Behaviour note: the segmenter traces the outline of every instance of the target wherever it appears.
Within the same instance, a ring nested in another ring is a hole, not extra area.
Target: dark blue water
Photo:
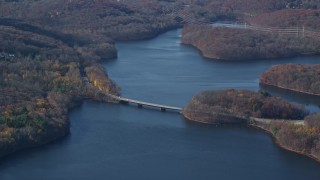
[[[190,100],[192,96],[201,91],[211,89],[224,89],[229,88],[259,90],[259,78],[261,73],[269,69],[272,65],[292,63],[299,64],[320,64],[320,56],[265,60],[260,60],[244,62],[235,62],[215,61],[202,58],[194,48],[180,44],[180,30],[171,31],[155,39],[146,41],[118,43],[117,47],[119,50],[119,59],[106,63],[105,66],[112,78],[121,86],[123,94],[131,98],[177,106],[183,106]],[[280,94],[275,91],[270,91],[276,95],[280,95],[292,102],[298,102],[307,105],[311,111],[318,111],[317,103],[310,103],[305,97],[287,96],[288,92]]]
[[[217,179],[263,179],[268,180],[299,179],[318,180],[320,176],[320,164],[306,157],[280,149],[273,142],[270,136],[258,130],[244,126],[217,126],[194,123],[184,120],[179,114],[170,112],[165,113],[152,109],[141,109],[131,106],[98,103],[88,101],[70,113],[72,124],[71,135],[64,139],[53,144],[19,153],[7,158],[0,163],[0,180],[23,179],[69,179],[103,179],[130,180],[134,179],[145,180],[153,179],[157,180],[170,179],[196,180]],[[259,90],[258,82],[259,74],[269,68],[272,64],[285,63],[319,63],[319,57],[295,58],[280,60],[268,60],[239,63],[212,61],[201,58],[196,50],[185,46],[181,46],[179,42],[179,31],[171,31],[152,40],[126,43],[118,43],[119,59],[104,63],[110,75],[122,88],[123,95],[132,98],[170,105],[183,106],[196,93],[202,90],[213,89],[235,88]],[[287,96],[283,95],[292,101],[309,104],[314,111],[318,111],[316,104],[298,97]]]

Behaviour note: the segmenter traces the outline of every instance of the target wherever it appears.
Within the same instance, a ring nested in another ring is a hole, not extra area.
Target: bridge
[[[114,99],[120,102],[120,103],[127,104],[132,104],[136,105],[140,108],[142,108],[144,106],[156,108],[158,108],[162,111],[170,110],[172,111],[176,111],[180,113],[183,109],[179,107],[170,106],[158,104],[148,102],[140,101],[123,97],[119,96],[114,96],[116,95],[107,94],[110,96]]]
[[[143,106],[147,106],[151,107],[158,108],[162,111],[170,110],[180,112],[182,111],[182,108],[170,106],[158,104],[146,102],[136,100],[120,97],[118,97],[118,99],[121,103],[128,104],[135,104],[139,107],[142,108]]]
[[[181,113],[183,109],[183,108],[178,107],[170,106],[159,104],[142,101],[131,99],[115,95],[112,94],[99,91],[96,93],[98,94],[108,98],[109,100],[110,98],[113,100],[119,102],[123,104],[131,104],[136,105],[140,108],[142,108],[144,106],[156,108],[158,108],[162,111],[171,110],[171,111],[175,111]],[[87,77],[83,76],[82,78],[83,84],[87,84],[88,83],[91,87],[95,87],[88,79]]]

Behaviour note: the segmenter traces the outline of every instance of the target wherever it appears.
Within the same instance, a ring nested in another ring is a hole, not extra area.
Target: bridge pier
[[[141,104],[137,104],[138,106],[138,108],[143,108],[143,105]]]
[[[162,112],[165,112],[166,110],[166,108],[162,108],[164,107],[160,108]]]

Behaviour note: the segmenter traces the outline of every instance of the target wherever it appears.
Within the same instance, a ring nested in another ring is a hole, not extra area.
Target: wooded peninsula
[[[270,133],[275,139],[280,146],[288,150],[307,155],[319,161],[320,159],[320,113],[316,114],[311,114],[302,106],[292,104],[278,97],[273,97],[265,92],[254,92],[246,90],[240,90],[228,89],[230,90],[205,91],[193,97],[189,104],[184,108],[183,115],[189,120],[212,124],[234,124],[241,123],[260,128]]]

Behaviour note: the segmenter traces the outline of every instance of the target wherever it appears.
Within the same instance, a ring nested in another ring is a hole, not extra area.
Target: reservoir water
[[[0,162],[0,180],[30,179],[37,180],[76,179],[149,180],[178,179],[189,180],[224,179],[228,180],[237,179],[281,180],[285,179],[296,180],[300,179],[319,180],[320,176],[320,164],[304,156],[286,151],[276,146],[270,136],[259,130],[243,126],[218,126],[202,124],[187,121],[177,113],[171,112],[162,112],[156,109],[140,109],[134,106],[101,103],[86,101],[82,106],[71,111],[70,118],[72,123],[71,135],[62,140],[46,146],[17,153],[5,159]],[[259,90],[258,78],[260,74],[274,64],[291,63],[301,63],[314,64],[320,62],[320,57],[304,57],[244,62],[230,62],[214,61],[202,58],[196,50],[190,47],[181,45],[179,41],[180,30],[173,30],[150,40],[131,42],[118,42],[119,58],[104,63],[111,78],[117,82],[122,89],[123,96],[144,101],[182,107],[189,101],[194,94],[202,90],[231,88]],[[273,93],[284,97],[291,101],[308,105],[309,111],[319,111],[318,102],[305,98],[273,90]]]

